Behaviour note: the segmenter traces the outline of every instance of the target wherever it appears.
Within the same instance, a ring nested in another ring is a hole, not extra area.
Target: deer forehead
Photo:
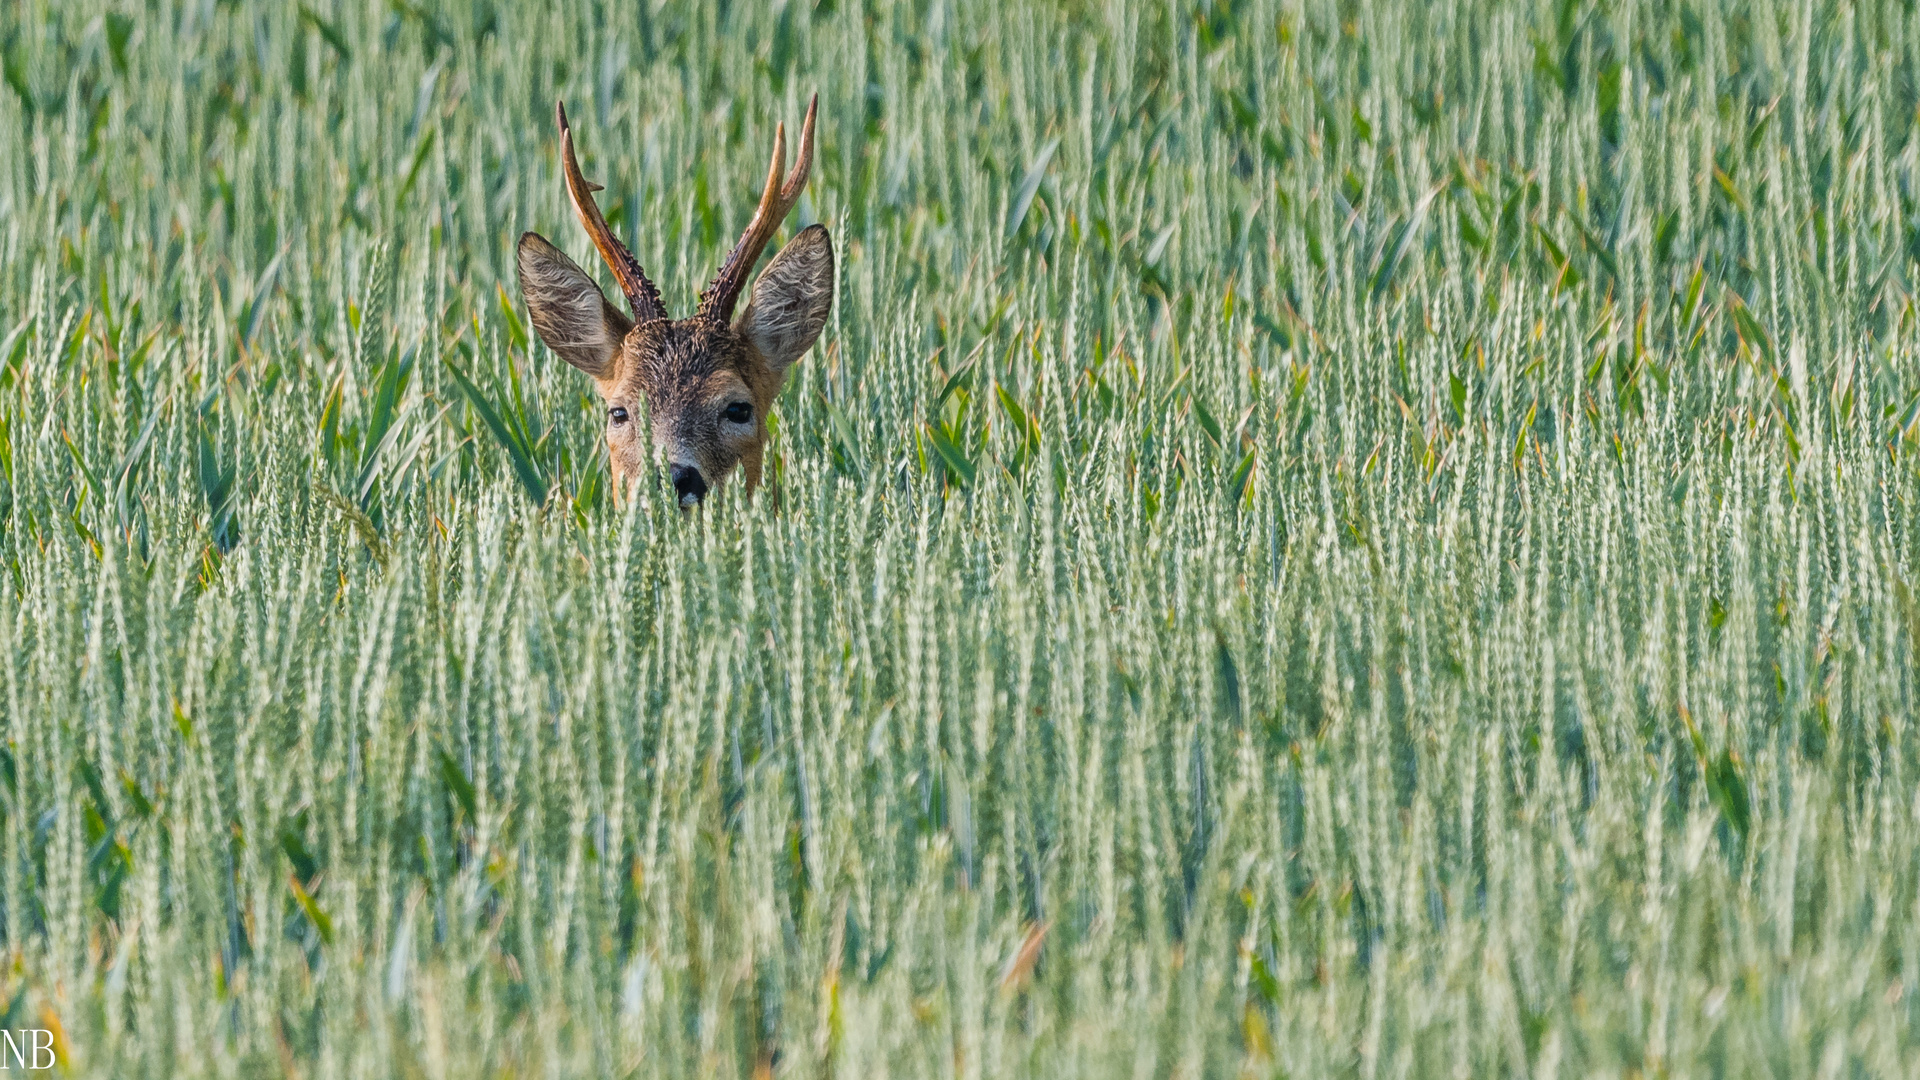
[[[700,318],[673,322],[658,320],[635,327],[626,344],[628,367],[627,389],[644,394],[655,413],[670,413],[704,405],[722,405],[753,389],[750,353],[739,336],[726,327]]]

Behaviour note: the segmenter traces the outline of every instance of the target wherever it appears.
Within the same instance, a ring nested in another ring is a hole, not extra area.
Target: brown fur
[[[701,314],[685,320],[655,319],[635,326],[608,303],[596,285],[573,261],[537,234],[524,234],[517,250],[519,275],[537,333],[559,357],[593,377],[608,410],[607,436],[616,489],[623,493],[646,473],[650,456],[658,466],[693,466],[715,492],[738,465],[743,469],[749,494],[761,483],[767,416],[789,366],[813,344],[830,312],[833,292],[833,248],[825,228],[816,224],[800,232],[771,262],[755,283],[747,310],[730,326]],[[740,425],[722,417],[729,404],[750,403],[751,421]],[[646,439],[638,432],[643,414],[650,420]],[[625,410],[625,422],[615,420],[616,410]]]

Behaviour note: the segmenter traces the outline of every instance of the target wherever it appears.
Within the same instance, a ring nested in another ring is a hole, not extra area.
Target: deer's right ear
[[[516,248],[519,281],[536,332],[554,353],[596,380],[610,378],[622,342],[634,323],[611,305],[592,278],[562,251],[534,232],[523,233]]]
[[[808,226],[784,246],[755,282],[748,307],[735,328],[753,344],[776,374],[782,373],[814,344],[831,310],[834,287],[834,255],[828,230],[818,223]]]

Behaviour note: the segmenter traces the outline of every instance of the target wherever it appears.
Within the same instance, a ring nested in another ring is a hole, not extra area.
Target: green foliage
[[[0,8],[0,1028],[59,1024],[69,1076],[1886,1076],[1920,1074],[1920,773],[1920,404],[1915,117],[1920,21],[1901,3],[1217,0],[1185,4],[892,2],[546,4],[525,0],[24,0]],[[551,106],[564,97],[609,219],[684,313],[750,214],[775,126],[820,93],[814,178],[787,231],[821,220],[837,242],[835,313],[771,412],[766,495],[683,512],[646,485],[624,502],[608,491],[600,400],[531,333],[514,278],[514,239],[536,229],[597,269],[558,177]]]

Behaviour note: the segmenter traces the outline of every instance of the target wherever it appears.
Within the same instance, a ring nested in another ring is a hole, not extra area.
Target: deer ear
[[[610,305],[594,280],[569,257],[537,233],[523,233],[517,247],[518,277],[534,328],[543,342],[564,360],[599,381],[610,377],[622,343],[633,322]]]
[[[776,374],[781,373],[815,342],[832,307],[834,284],[834,260],[831,240],[825,227],[817,223],[806,228],[785,245],[756,280],[747,309],[734,326],[765,359]]]

